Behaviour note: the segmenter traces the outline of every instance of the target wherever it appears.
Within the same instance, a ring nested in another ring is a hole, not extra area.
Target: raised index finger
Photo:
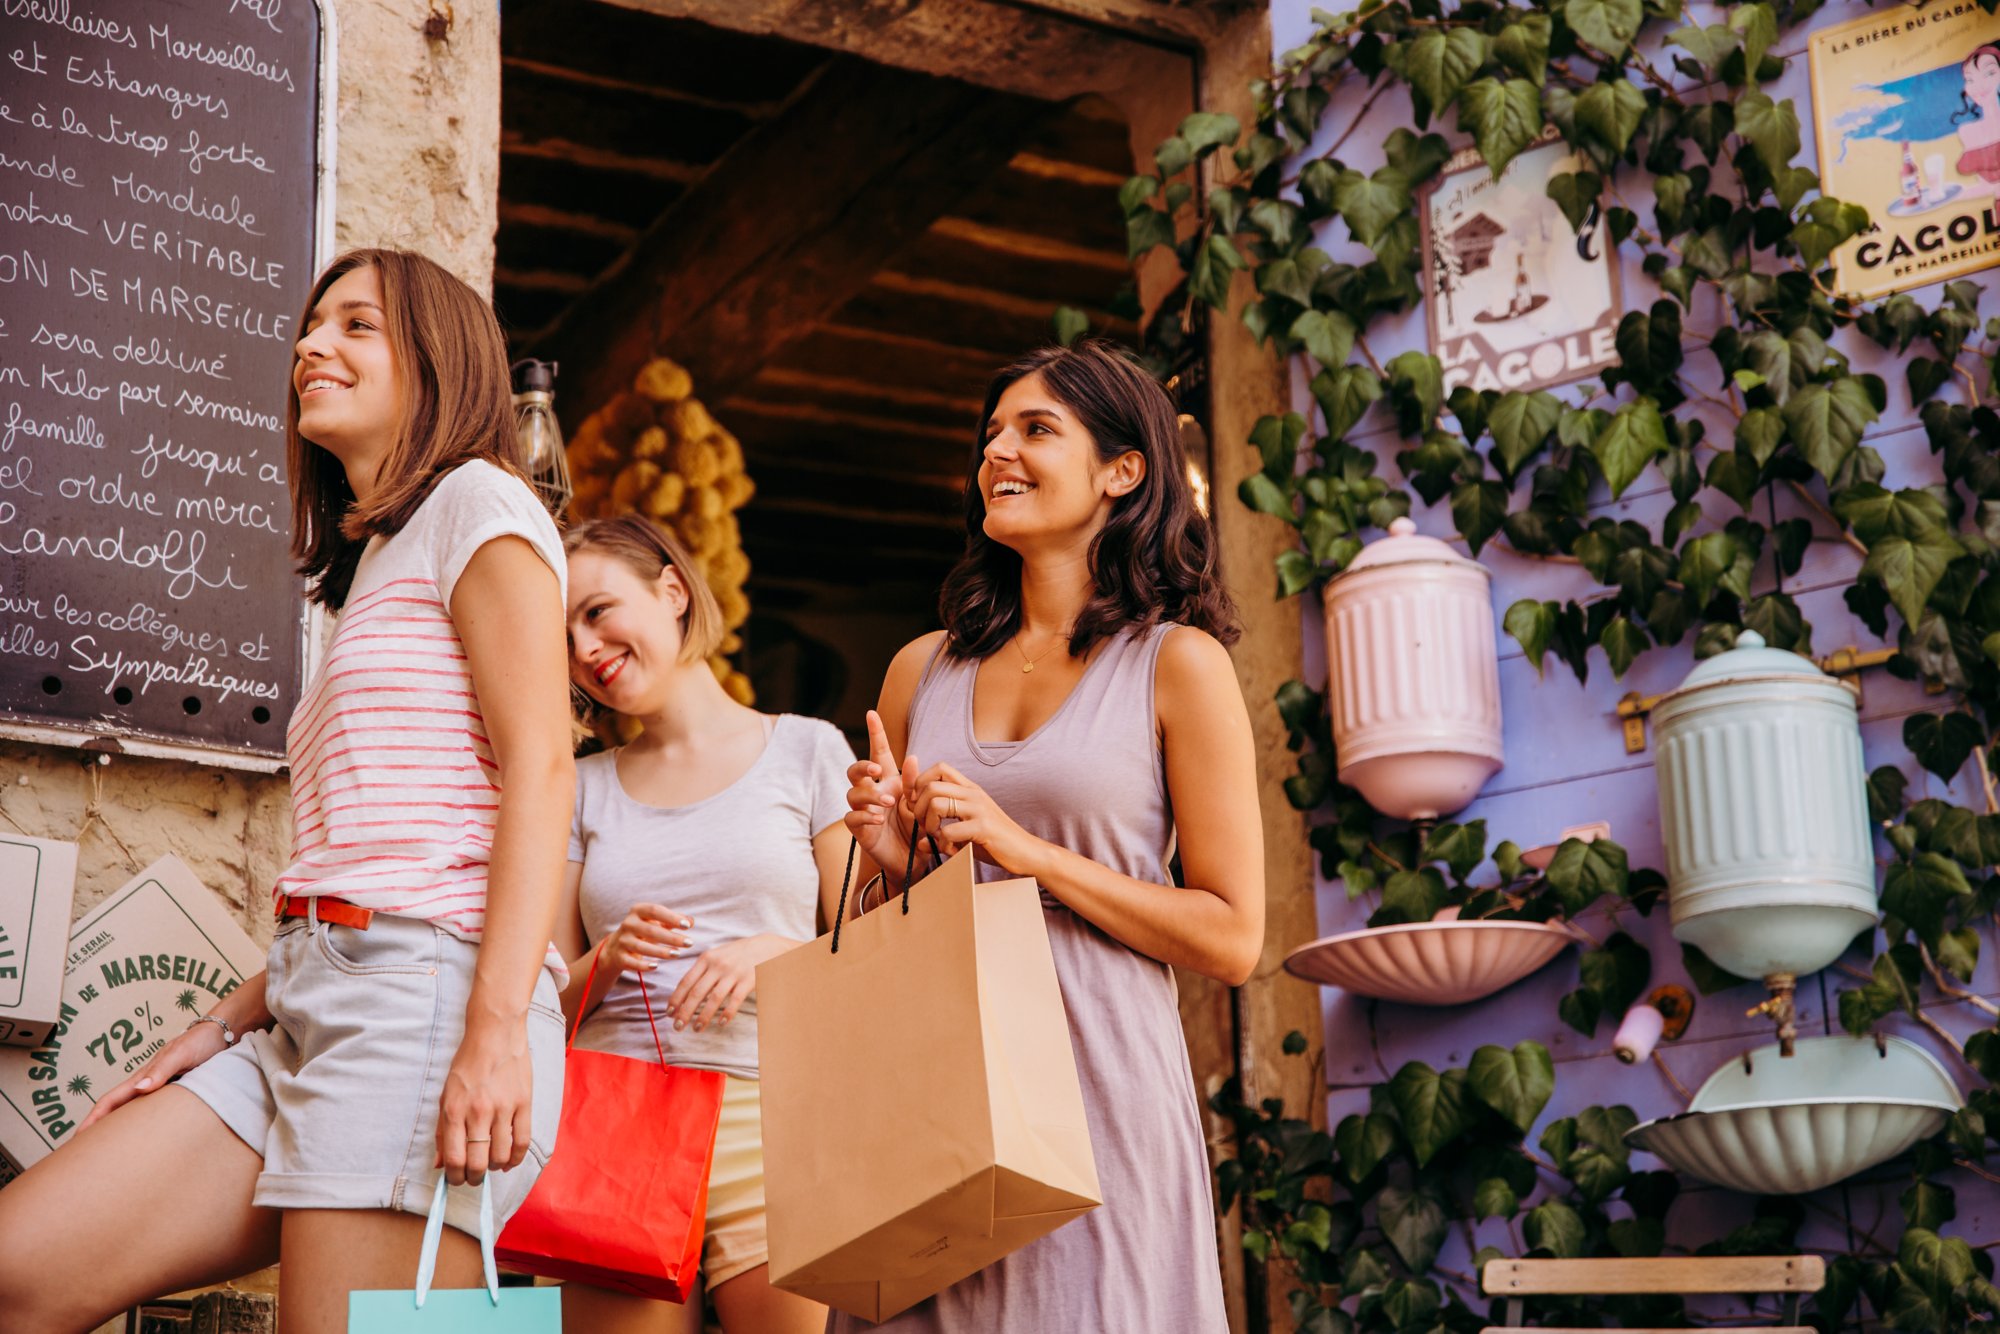
[[[882,772],[892,772],[898,768],[885,728],[877,711],[871,709],[866,712],[866,723],[869,739],[871,760],[882,767]]]

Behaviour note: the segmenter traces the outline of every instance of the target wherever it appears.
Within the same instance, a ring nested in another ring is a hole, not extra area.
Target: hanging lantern
[[[1876,873],[1867,817],[1864,764],[1855,695],[1800,655],[1768,647],[1756,632],[1744,631],[1733,648],[1698,665],[1652,712],[1658,738],[1656,766],[1674,935],[1735,975],[1764,979],[1774,995],[1761,1009],[1778,1022],[1781,1047],[1790,1056],[1793,1034],[1792,993],[1797,977],[1824,968],[1877,919]]]
[[[565,448],[553,406],[553,386],[558,367],[557,363],[525,358],[510,367],[516,388],[513,396],[516,418],[517,461],[526,473],[534,490],[559,523],[573,494]]]
[[[1396,819],[1435,819],[1464,808],[1503,763],[1496,638],[1487,570],[1439,540],[1416,535],[1414,522],[1400,517],[1390,525],[1390,535],[1371,543],[1325,590],[1330,681],[1327,704],[1341,782],[1357,789],[1375,809]]]

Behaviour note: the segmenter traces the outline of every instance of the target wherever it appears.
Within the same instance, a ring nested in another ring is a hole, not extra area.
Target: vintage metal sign
[[[1873,227],[1834,252],[1836,287],[1846,295],[1873,297],[1952,278],[2000,263],[2000,70],[2000,16],[1990,15],[1974,0],[1941,0],[1924,6],[1882,6],[1861,18],[1814,33],[1808,46],[1822,193],[1868,209]]]
[[[1546,193],[1549,178],[1585,167],[1550,127],[1537,144],[1517,155],[1496,181],[1475,148],[1458,151],[1419,202],[1423,281],[1431,349],[1442,362],[1446,390],[1465,384],[1477,390],[1533,390],[1585,377],[1616,361],[1615,334],[1620,311],[1615,249],[1595,212],[1578,233]]]
[[[64,956],[73,897],[78,845],[74,843],[0,834],[0,1043],[32,1047],[42,1045],[54,1027],[60,1012]]]

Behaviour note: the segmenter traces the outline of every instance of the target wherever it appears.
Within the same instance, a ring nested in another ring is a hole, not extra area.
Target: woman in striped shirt
[[[512,1213],[552,1148],[561,1095],[563,962],[550,946],[575,783],[566,704],[563,553],[553,524],[511,464],[511,407],[503,338],[486,302],[434,263],[410,252],[365,249],[343,256],[314,284],[301,325],[287,410],[294,550],[314,601],[341,615],[329,648],[287,729],[295,830],[292,862],[274,887],[278,925],[266,972],[247,981],[101,1101],[70,1142],[0,1194],[0,1235],[9,1238],[0,1296],[11,1329],[84,1330],[137,1301],[282,1262],[287,1332],[345,1330],[349,1290],[409,1286],[436,1175],[452,1183],[438,1285],[478,1285],[477,1186],[490,1171],[497,1215]],[[143,1202],[172,1202],[170,1224]]]

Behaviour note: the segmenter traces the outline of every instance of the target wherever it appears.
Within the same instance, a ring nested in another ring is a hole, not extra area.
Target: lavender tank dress
[[[1043,892],[1045,915],[1080,1078],[1104,1204],[879,1326],[834,1311],[828,1334],[889,1330],[901,1334],[1227,1334],[1208,1164],[1197,1099],[1169,967],[1124,946]],[[977,664],[940,653],[927,668],[911,704],[908,748],[924,768],[947,761],[984,789],[1027,831],[1141,881],[1166,885],[1174,834],[1155,713],[1154,680],[1159,647],[1172,625],[1119,635],[1101,647],[1067,700],[1047,723],[1021,742],[985,743],[973,735],[973,689]],[[998,866],[980,865],[981,879],[1006,878]]]

